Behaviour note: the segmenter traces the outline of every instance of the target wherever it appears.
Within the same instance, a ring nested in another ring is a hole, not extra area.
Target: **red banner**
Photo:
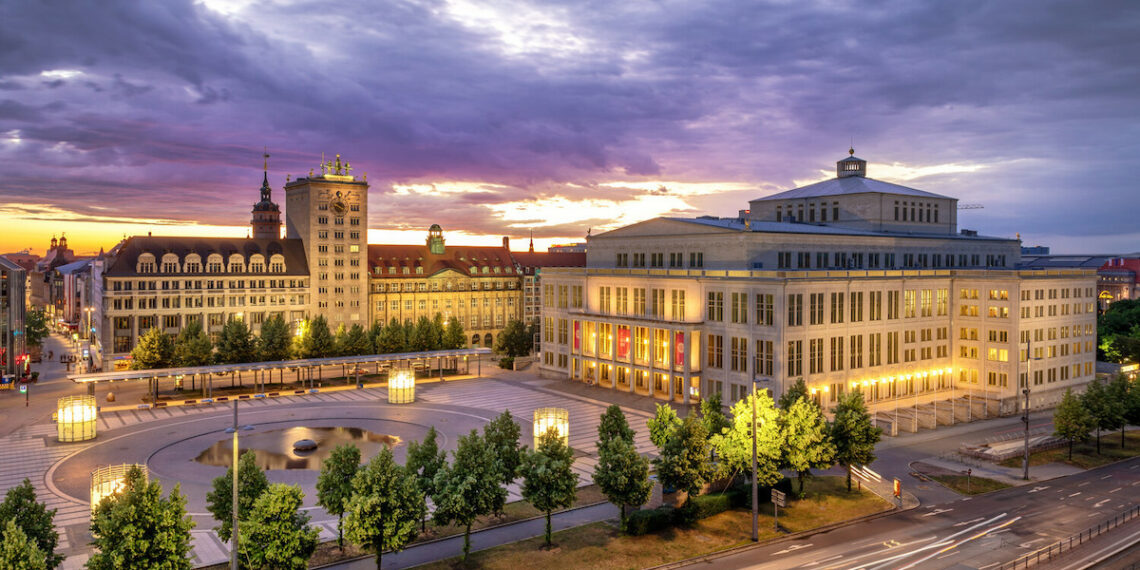
[[[630,329],[626,327],[618,327],[617,349],[618,353],[617,358],[621,360],[626,360],[629,358],[629,354],[631,335]]]
[[[684,349],[684,332],[676,332],[674,342],[674,360],[675,366],[683,367],[685,366]]]
[[[573,326],[573,349],[575,353],[580,351],[580,342],[581,332],[580,327],[581,323],[578,321],[574,321]]]

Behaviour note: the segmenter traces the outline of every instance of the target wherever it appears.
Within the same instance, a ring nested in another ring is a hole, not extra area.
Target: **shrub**
[[[508,370],[512,370],[514,362],[514,357],[504,357],[499,360],[499,364],[500,368]]]
[[[714,494],[704,495],[690,498],[689,504],[693,505],[693,509],[697,520],[710,517],[728,510],[732,507],[732,500],[728,493],[718,493]]]
[[[673,512],[675,509],[668,507],[636,511],[629,516],[627,523],[627,530],[628,534],[635,536],[647,534],[668,528],[673,525]]]

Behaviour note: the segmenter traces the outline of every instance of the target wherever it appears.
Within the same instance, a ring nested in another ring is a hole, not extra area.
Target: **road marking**
[[[815,566],[819,564],[824,563],[838,559],[842,558],[843,555],[834,555],[834,556],[819,560],[815,561],[802,565],[802,567],[810,567]]]
[[[968,521],[963,521],[952,526],[956,527],[965,526],[965,525],[974,523],[979,521],[984,520],[985,517],[978,517],[978,518]]]
[[[1075,497],[1082,494],[1082,492],[1078,492],[1068,495],[1068,499],[1069,498]]]
[[[1083,487],[1091,483],[1087,481],[1079,484],[1078,483],[1078,488]]]
[[[951,556],[955,555],[959,552],[955,551],[953,551],[938,557],[937,559],[941,560],[941,559],[950,557]]]
[[[1034,493],[1050,488],[1050,486],[1037,486],[1027,492],[1029,493]]]
[[[1100,478],[1102,479],[1100,480],[1104,480],[1112,477],[1113,476],[1110,474]]]
[[[985,566],[979,567],[978,570],[984,570],[991,567],[999,565],[1001,563],[992,563]]]
[[[1029,541],[1023,542],[1018,545],[1019,547],[1029,549],[1034,543],[1039,542],[1045,540],[1045,538],[1039,538]]]
[[[932,512],[922,515],[924,517],[928,517],[948,512],[954,510],[953,508],[945,509],[936,508]]]
[[[927,561],[931,558],[954,549],[962,545],[1001,529],[1008,527],[1022,518],[1019,516],[997,525],[981,531],[969,537],[952,543],[942,549],[899,569],[900,570],[907,570],[917,566]],[[985,522],[980,523],[974,527],[990,524],[1005,516],[1005,512]],[[947,538],[953,538],[970,530],[971,529],[967,529]]]
[[[1114,493],[1119,491],[1123,488],[1119,487],[1112,490],[1108,492],[1110,493]]]
[[[790,545],[787,549],[773,553],[778,555],[793,552],[800,549],[805,548],[812,546],[812,544],[805,545]]]

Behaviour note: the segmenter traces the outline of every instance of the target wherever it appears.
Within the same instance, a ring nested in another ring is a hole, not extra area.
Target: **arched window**
[[[185,273],[198,273],[202,271],[202,264],[200,255],[196,253],[191,253],[186,256],[185,261]]]
[[[263,255],[259,254],[255,254],[250,257],[250,263],[249,272],[254,273],[265,273],[265,260]]]
[[[484,346],[491,347],[493,346],[493,338],[491,333],[487,333],[484,337]]]
[[[283,255],[279,254],[275,254],[270,257],[269,271],[273,273],[285,273],[285,261]]]
[[[476,347],[480,346],[480,335],[476,334],[475,333],[472,337],[471,341],[472,347]]]
[[[180,269],[179,266],[179,259],[177,255],[172,253],[163,254],[161,268],[162,273],[178,273]]]
[[[230,273],[240,273],[245,271],[244,265],[245,263],[244,257],[240,253],[235,253],[230,255],[228,262],[228,266],[227,271]]]
[[[154,255],[150,253],[143,253],[138,256],[136,271],[139,273],[156,273],[156,260]]]
[[[207,262],[207,272],[212,273],[223,273],[223,259],[221,255],[216,253],[208,255]]]

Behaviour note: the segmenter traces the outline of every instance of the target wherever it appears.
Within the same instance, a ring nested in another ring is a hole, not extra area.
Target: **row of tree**
[[[696,493],[706,482],[743,475],[756,478],[760,485],[773,485],[783,478],[781,469],[796,472],[801,495],[804,482],[813,469],[825,469],[837,464],[847,468],[847,487],[851,490],[851,466],[870,464],[875,459],[874,448],[881,436],[880,428],[875,427],[860,392],[841,394],[830,424],[801,379],[781,396],[778,407],[765,390],[751,394],[732,405],[730,418],[722,414],[719,394],[703,400],[699,414],[680,419],[670,406],[659,404],[654,418],[649,421],[650,438],[661,452],[654,462],[658,476],[663,485],[691,494]],[[752,441],[754,430],[756,438],[756,472],[752,472]]]
[[[394,318],[386,325],[376,323],[367,330],[358,323],[346,328],[343,324],[332,334],[324,315],[302,324],[296,334],[292,333],[289,326],[279,314],[265,320],[258,335],[253,333],[243,319],[231,317],[224,326],[215,345],[198,321],[190,321],[174,339],[157,329],[151,329],[142,335],[132,352],[132,369],[146,369],[269,361],[409,352],[462,348],[466,346],[465,333],[457,318],[446,322],[438,312],[433,320],[422,316],[418,322],[400,322]]]
[[[1090,433],[1095,431],[1097,455],[1101,453],[1100,431],[1120,430],[1122,450],[1126,445],[1125,428],[1129,425],[1140,425],[1140,382],[1130,382],[1124,375],[1119,375],[1106,385],[1098,379],[1089,384],[1083,394],[1073,395],[1071,388],[1067,389],[1054,413],[1054,435],[1068,441],[1069,459],[1072,459],[1073,443],[1090,439]]]
[[[53,569],[60,565],[64,556],[54,553],[59,539],[54,526],[55,509],[50,510],[37,501],[35,491],[29,479],[24,479],[21,485],[9,489],[0,507],[0,568],[39,570]]]
[[[1097,328],[1098,348],[1098,360],[1120,363],[1128,361],[1135,362],[1140,362],[1140,300],[1122,299],[1111,303],[1106,311],[1098,316]]]

